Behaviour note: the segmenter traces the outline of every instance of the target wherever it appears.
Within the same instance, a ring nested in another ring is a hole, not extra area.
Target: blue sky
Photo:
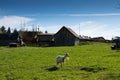
[[[0,26],[4,25],[7,27],[15,28],[19,29],[22,27],[23,29],[23,24],[21,27],[21,23],[25,23],[25,29],[31,30],[33,26],[37,26],[41,29],[40,30],[44,32],[46,30],[51,33],[54,33],[58,31],[62,26],[66,26],[71,28],[78,34],[85,35],[93,37],[102,36],[108,39],[110,39],[115,36],[120,36],[120,13],[120,0],[0,0]]]

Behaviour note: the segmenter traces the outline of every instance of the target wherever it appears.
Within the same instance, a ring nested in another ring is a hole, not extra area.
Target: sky
[[[110,39],[115,36],[120,36],[120,0],[0,0],[0,26],[4,25],[6,28],[11,27],[11,29],[15,29],[15,28],[19,30],[19,29],[32,30],[33,27],[39,27],[39,31],[40,30],[43,32],[48,31],[48,33],[55,33],[63,26],[69,27],[75,31],[78,35],[82,35],[94,37],[100,37],[102,36],[107,39]]]

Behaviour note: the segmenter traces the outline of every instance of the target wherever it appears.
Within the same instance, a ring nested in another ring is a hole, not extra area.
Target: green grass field
[[[22,47],[14,48],[4,47],[0,47],[0,80],[120,80],[120,51],[110,49],[111,44],[105,43],[90,43],[90,44],[78,46],[62,47]],[[69,52],[70,53],[70,57],[69,61],[66,61],[62,68],[57,68],[56,65],[56,56],[59,55],[64,55],[65,52]]]

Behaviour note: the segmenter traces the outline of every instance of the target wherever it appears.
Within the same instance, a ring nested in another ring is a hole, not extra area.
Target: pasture
[[[22,47],[14,48],[4,47],[0,47],[0,80],[120,80],[120,51],[116,50],[111,50],[110,48],[111,44],[109,43],[92,43],[88,44],[79,46],[53,47]],[[62,68],[57,68],[56,65],[56,56],[60,55],[64,55],[65,52],[69,52],[70,53],[70,57],[69,61],[66,61]]]

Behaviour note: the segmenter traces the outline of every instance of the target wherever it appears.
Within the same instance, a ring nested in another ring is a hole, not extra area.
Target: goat
[[[57,56],[56,61],[58,66],[60,63],[62,68],[62,65],[67,57],[69,57],[69,53],[67,53],[63,56]]]

